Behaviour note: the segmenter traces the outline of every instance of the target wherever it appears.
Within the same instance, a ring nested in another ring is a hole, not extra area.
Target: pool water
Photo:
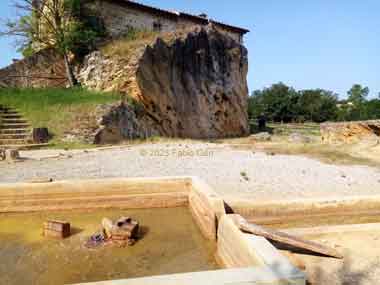
[[[109,210],[33,213],[15,214],[0,214],[0,268],[1,284],[37,284],[41,285],[54,284],[54,285],[140,277],[167,274],[218,269],[214,258],[215,244],[204,239],[192,218],[187,208],[171,208],[169,209],[130,210]],[[116,219],[121,216],[130,216],[140,222],[142,238],[132,247],[121,248],[111,245],[104,246],[94,249],[88,249],[84,245],[89,236],[101,229],[101,220],[105,217]],[[43,222],[50,219],[59,220],[65,220],[71,223],[73,236],[61,241],[42,237]]]

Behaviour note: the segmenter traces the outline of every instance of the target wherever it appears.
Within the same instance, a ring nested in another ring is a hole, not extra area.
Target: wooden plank
[[[236,215],[233,217],[235,222],[241,230],[256,235],[278,242],[296,247],[297,248],[305,249],[309,251],[341,259],[344,257],[336,250],[332,248],[325,246],[315,242],[310,241],[281,232],[269,229],[254,224],[248,223],[243,217]]]

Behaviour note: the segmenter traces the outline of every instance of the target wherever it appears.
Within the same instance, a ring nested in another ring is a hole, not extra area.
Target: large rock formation
[[[369,121],[346,122],[336,123],[327,123],[321,124],[320,130],[321,130],[322,141],[326,143],[354,143],[366,141],[373,141],[378,142],[380,139],[380,120],[371,120]]]
[[[78,70],[78,77],[81,83],[91,89],[122,92],[133,98],[135,103],[133,107],[124,102],[121,106],[111,106],[108,112],[99,121],[101,126],[95,135],[97,143],[105,143],[119,141],[124,139],[144,137],[155,135],[174,137],[203,138],[213,138],[248,135],[249,131],[247,111],[248,90],[246,78],[248,69],[247,51],[240,43],[210,27],[206,29],[202,28],[188,34],[184,37],[158,38],[151,43],[132,47],[133,51],[123,55],[106,55],[99,50],[87,56],[83,64]]]

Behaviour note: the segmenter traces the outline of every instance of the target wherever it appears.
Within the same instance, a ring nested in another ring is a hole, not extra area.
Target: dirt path
[[[235,149],[223,144],[189,143],[160,143],[155,144],[110,148],[101,150],[79,151],[30,151],[21,153],[27,160],[13,164],[0,163],[0,182],[19,182],[38,177],[51,177],[55,180],[112,177],[186,176],[190,175],[201,177],[211,185],[222,195],[251,199],[291,199],[298,198],[380,194],[380,169],[363,166],[348,166],[325,164],[320,161],[300,156],[274,155],[248,150]]]

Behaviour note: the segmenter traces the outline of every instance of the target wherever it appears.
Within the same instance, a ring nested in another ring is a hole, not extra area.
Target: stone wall
[[[7,67],[0,70],[0,88],[11,87],[24,88],[41,87],[39,88],[52,87],[64,87],[67,85],[67,81],[65,73],[64,61],[52,50],[43,50],[34,55],[15,62]]]
[[[173,13],[173,17],[150,13],[129,7],[129,6],[120,4],[115,1],[103,1],[99,0],[87,5],[89,10],[96,11],[97,15],[103,23],[108,35],[114,38],[122,36],[132,27],[140,30],[155,31],[166,33],[169,32],[173,32],[190,28],[200,24],[183,17],[178,17]],[[219,32],[225,33],[236,41],[241,42],[243,37],[238,33],[233,32],[225,29],[220,26],[215,25]]]

